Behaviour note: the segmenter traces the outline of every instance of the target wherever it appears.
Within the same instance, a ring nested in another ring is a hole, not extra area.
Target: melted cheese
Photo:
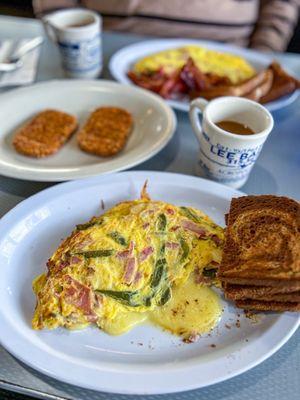
[[[102,329],[107,333],[111,335],[120,335],[125,333],[131,330],[135,326],[140,324],[144,322],[148,317],[147,313],[129,312],[125,312],[121,313],[118,313],[114,319],[110,320],[105,320],[102,324]]]
[[[162,327],[175,334],[185,337],[195,334],[203,334],[208,332],[215,327],[219,320],[221,315],[221,308],[218,296],[211,288],[204,286],[200,286],[189,279],[185,285],[176,287],[173,292],[173,297],[164,307],[158,308],[150,314],[150,318],[154,323]]]
[[[190,278],[185,285],[177,287],[173,291],[172,299],[163,307],[157,308],[151,312],[140,313],[136,312],[123,312],[116,314],[115,318],[106,320],[102,325],[102,329],[106,332],[112,335],[118,335],[123,334],[131,330],[134,326],[139,325],[147,321],[163,328],[174,334],[187,338],[192,335],[206,333],[213,329],[217,324],[221,315],[221,309],[218,296],[211,288],[194,283]]]

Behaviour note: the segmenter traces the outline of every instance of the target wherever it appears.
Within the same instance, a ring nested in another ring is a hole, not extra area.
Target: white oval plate
[[[61,80],[42,83],[1,94],[0,101],[0,171],[2,175],[21,179],[41,181],[60,181],[77,179],[127,169],[136,165],[150,158],[160,151],[170,140],[176,128],[176,118],[174,112],[165,101],[158,96],[147,91],[136,87],[131,87],[114,82],[102,80],[95,81],[77,80]],[[72,137],[55,155],[40,159],[31,158],[18,154],[12,146],[12,138],[16,129],[35,114],[47,108],[53,108],[71,113],[77,116],[81,126],[91,111],[100,106],[115,106],[124,108],[132,114],[134,119],[134,129],[124,149],[116,156],[103,158],[86,153],[80,150],[77,144],[76,132]]]
[[[75,224],[86,221],[92,216],[101,212],[100,205],[102,199],[107,209],[121,201],[138,198],[143,184],[148,178],[149,192],[153,199],[158,199],[181,205],[198,207],[208,214],[218,223],[223,225],[224,215],[228,210],[231,198],[243,193],[207,180],[183,175],[145,171],[141,172],[128,172],[61,184],[46,190],[24,201],[0,220],[0,342],[11,353],[28,365],[50,376],[72,384],[101,391],[135,394],[155,394],[181,391],[203,387],[235,376],[255,366],[271,355],[285,343],[299,325],[299,315],[290,313],[265,315],[257,324],[245,318],[243,312],[222,300],[223,316],[217,328],[208,336],[204,336],[195,344],[184,344],[179,338],[150,325],[140,326],[125,335],[112,337],[95,328],[78,331],[59,329],[52,331],[35,331],[31,329],[30,323],[36,301],[31,288],[32,279],[45,270],[45,263],[62,239],[70,234]],[[241,327],[235,327],[238,319]]]
[[[192,44],[196,44],[207,48],[213,50],[235,54],[243,57],[258,71],[267,67],[273,60],[272,56],[248,49],[241,48],[231,45],[208,41],[187,39],[164,39],[162,40],[152,40],[140,42],[123,48],[114,54],[110,60],[109,66],[110,72],[115,79],[122,83],[135,86],[131,80],[127,76],[128,71],[132,69],[133,65],[140,59],[151,54],[168,49],[175,48]],[[299,89],[290,95],[281,98],[265,105],[269,111],[273,111],[289,105],[297,99],[299,95]],[[183,111],[189,111],[189,101],[181,101],[167,100],[168,104],[174,108]]]

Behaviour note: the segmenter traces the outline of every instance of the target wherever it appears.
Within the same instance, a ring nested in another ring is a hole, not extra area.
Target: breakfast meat
[[[118,153],[123,149],[132,130],[133,126],[133,119],[130,113],[124,109],[113,107],[102,107],[95,110],[90,116],[78,135],[78,144],[83,151],[104,157],[108,157]]]
[[[47,272],[37,277],[32,284],[37,298],[37,304],[32,322],[33,329],[53,329],[61,326],[72,329],[85,327],[91,324],[95,324],[104,331],[113,335],[121,334],[147,319],[185,338],[210,331],[218,322],[222,311],[218,296],[210,287],[211,283],[198,282],[195,277],[215,274],[221,259],[224,231],[202,212],[190,207],[180,207],[160,201],[151,200],[144,189],[141,199],[121,202],[98,217],[92,218],[89,222],[79,224],[69,237],[65,239],[47,262]]]
[[[229,213],[226,219],[227,226],[224,250],[218,276],[221,280],[226,298],[235,301],[237,306],[243,308],[251,310],[289,311],[299,311],[300,299],[300,204],[290,198],[268,195],[248,196],[237,198],[232,200]]]
[[[192,97],[203,97],[209,100],[221,96],[235,96],[244,97],[263,103],[273,101],[285,95],[287,95],[293,92],[300,87],[299,81],[286,73],[280,66],[278,63],[274,62],[266,69],[261,71],[254,76],[239,84],[231,84],[215,85],[205,90],[192,92]]]
[[[244,96],[248,93],[252,92],[255,88],[263,84],[268,77],[268,70],[263,70],[247,80],[239,84],[234,85],[230,84],[220,85],[213,86],[205,90],[202,90],[198,92],[193,92],[193,97],[197,97],[201,96],[209,100],[222,96],[240,96],[238,97]]]
[[[265,72],[265,77],[263,81],[252,90],[246,93],[243,97],[259,102],[261,98],[267,94],[270,90],[272,86],[273,82],[273,72],[270,67]]]
[[[71,136],[77,128],[77,121],[76,117],[61,111],[53,110],[48,109],[39,113],[32,119],[17,131],[13,140],[13,146],[15,147],[16,151],[27,156],[39,158],[51,155],[57,152]]]
[[[222,96],[234,96],[245,97],[261,103],[269,102],[291,93],[300,88],[299,81],[284,71],[278,63],[274,62],[266,69],[256,72],[243,58],[230,54],[220,53],[195,46],[187,46],[182,48],[172,49],[153,54],[139,60],[134,66],[132,70],[128,72],[128,76],[134,84],[155,92],[166,99],[181,100],[188,98],[192,99],[200,97],[210,100]]]

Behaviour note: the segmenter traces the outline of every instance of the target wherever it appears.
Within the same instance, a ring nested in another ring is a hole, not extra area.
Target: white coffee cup
[[[273,118],[267,109],[261,105],[251,100],[244,98],[227,96],[215,99],[209,102],[201,98],[196,99],[191,102],[189,115],[193,130],[199,142],[200,146],[199,158],[197,165],[197,173],[202,176],[225,184],[234,188],[239,188],[244,185],[247,180],[251,170],[261,150],[264,143],[272,129],[274,124]],[[215,123],[226,120],[238,122],[251,128],[255,133],[246,135],[235,134],[226,131],[217,126]],[[199,118],[199,111],[202,115],[202,124]]]
[[[102,28],[102,18],[95,12],[85,9],[76,8],[74,9],[67,9],[54,12],[43,17],[43,21],[47,34],[54,42],[58,44],[62,60],[62,64],[67,76],[74,78],[95,78],[99,76],[102,70],[102,40],[101,36]]]

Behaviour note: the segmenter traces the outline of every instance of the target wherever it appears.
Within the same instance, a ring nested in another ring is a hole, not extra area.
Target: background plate
[[[218,223],[223,225],[224,213],[228,211],[230,199],[243,193],[204,179],[175,174],[147,172],[129,172],[67,183],[50,188],[24,201],[3,217],[0,223],[0,342],[11,353],[30,366],[57,379],[86,388],[111,392],[134,394],[154,394],[180,391],[202,387],[228,379],[253,367],[271,355],[285,343],[299,325],[299,315],[290,313],[265,315],[256,323],[244,317],[244,313],[222,300],[224,311],[219,325],[210,335],[204,336],[195,344],[185,344],[178,338],[150,325],[139,326],[127,334],[117,337],[112,337],[94,328],[77,331],[58,330],[37,332],[32,330],[30,324],[35,302],[31,287],[32,278],[45,270],[45,263],[64,237],[70,233],[76,224],[87,220],[93,215],[100,213],[101,198],[107,209],[124,200],[137,198],[145,180],[149,179],[149,192],[153,199],[163,200],[177,204],[198,207],[208,214]]]
[[[163,148],[171,138],[176,128],[176,118],[174,112],[162,98],[143,89],[122,85],[115,82],[100,80],[96,81],[78,80],[61,80],[42,83],[1,94],[0,107],[2,117],[0,121],[0,170],[2,175],[22,179],[42,181],[59,181],[77,179],[126,169],[134,166],[150,158]],[[92,111],[99,106],[115,106],[124,108],[132,114],[134,119],[134,128],[124,149],[118,155],[103,158],[81,151],[78,146],[76,132],[72,137],[55,155],[40,159],[23,156],[16,152],[12,145],[12,140],[15,130],[35,114],[47,108],[52,108],[68,112],[77,116],[81,126]]]
[[[127,72],[132,68],[136,61],[141,58],[157,52],[173,48],[194,44],[205,47],[209,49],[226,53],[227,52],[235,54],[245,58],[258,71],[267,67],[272,62],[273,57],[269,55],[252,50],[215,42],[199,40],[183,39],[161,39],[159,40],[150,40],[127,46],[115,53],[110,60],[109,66],[110,72],[117,81],[130,85],[135,86],[127,76]],[[290,104],[298,98],[299,94],[299,90],[291,94],[269,103],[265,105],[269,111],[274,111]],[[183,111],[189,111],[189,103],[186,101],[181,101],[167,100],[168,104],[174,108]]]

